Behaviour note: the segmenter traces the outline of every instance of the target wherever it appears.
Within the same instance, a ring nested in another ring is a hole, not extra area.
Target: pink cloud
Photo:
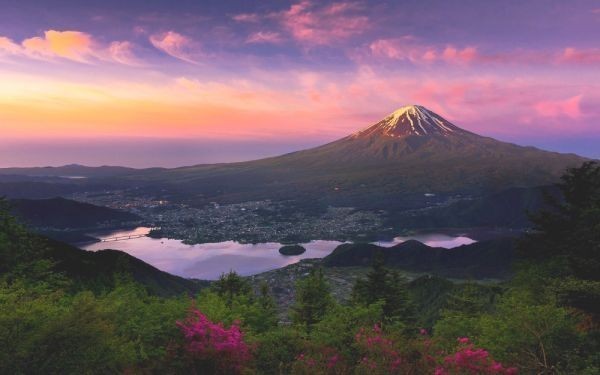
[[[76,31],[63,31],[49,30],[45,32],[43,37],[34,37],[26,39],[22,42],[22,46],[26,54],[39,58],[44,59],[58,57],[79,62],[89,62],[94,55],[94,42],[91,36],[87,33]]]
[[[477,50],[473,47],[466,47],[462,49],[458,49],[452,46],[447,46],[442,53],[442,57],[445,61],[453,63],[469,63],[478,58]]]
[[[283,42],[283,38],[280,34],[276,32],[264,31],[260,31],[250,35],[246,40],[246,43],[262,43],[277,44]]]
[[[438,46],[428,45],[412,36],[405,36],[399,38],[374,40],[368,47],[368,51],[372,57],[383,59],[406,61],[416,64],[426,64],[434,62],[444,62],[454,64],[548,64],[560,65],[565,64],[595,64],[600,63],[600,49],[594,48],[585,49],[567,48],[561,51],[514,50],[487,54],[478,52],[477,47],[469,46],[461,48],[450,45],[443,48]]]
[[[466,47],[461,49],[450,45],[444,48],[432,46],[421,43],[413,36],[403,36],[405,37],[390,39],[380,39],[373,42],[369,45],[370,52],[373,56],[396,60],[405,60],[416,64],[427,63],[442,61],[449,63],[456,63],[460,64],[472,62],[480,57],[475,47]]]
[[[287,10],[269,15],[276,20],[291,34],[293,38],[302,43],[317,45],[328,45],[363,33],[370,28],[370,21],[368,17],[356,12],[362,9],[359,3],[351,2],[338,2],[322,7],[311,1],[304,0],[293,5]]]
[[[580,63],[587,64],[591,64],[600,63],[600,49],[586,49],[566,48],[562,55],[562,60],[566,62]]]
[[[396,60],[407,60],[413,62],[430,62],[436,60],[438,57],[438,52],[428,47],[424,46],[418,44],[413,36],[404,36],[404,37],[392,39],[380,39],[371,43],[369,47],[370,51],[374,56],[379,57]]]
[[[568,99],[552,101],[542,101],[534,104],[534,108],[538,114],[544,117],[551,117],[555,118],[560,117],[568,117],[574,119],[582,118],[582,113],[580,107],[580,103],[583,95],[578,95]]]
[[[116,41],[109,44],[107,51],[110,60],[126,65],[135,66],[142,66],[143,64],[136,56],[133,51],[134,47],[132,43],[127,41]]]
[[[46,30],[43,36],[38,36],[27,38],[19,44],[14,42],[6,37],[0,37],[0,54],[19,57],[24,57],[48,61],[61,59],[83,63],[93,63],[99,60],[108,61],[128,65],[132,65],[137,66],[141,64],[133,52],[133,47],[132,43],[125,41],[116,41],[112,42],[107,45],[95,40],[90,34],[78,31],[66,31]]]
[[[173,31],[169,31],[164,33],[152,35],[150,39],[151,44],[156,48],[173,57],[190,63],[197,64],[198,62],[197,58],[199,54],[199,46],[193,41],[185,36]]]
[[[4,54],[8,55],[17,54],[21,52],[21,46],[15,43],[10,39],[6,37],[0,37],[0,54]]]

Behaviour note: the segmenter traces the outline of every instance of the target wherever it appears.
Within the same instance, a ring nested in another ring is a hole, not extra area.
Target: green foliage
[[[42,257],[47,251],[47,247],[40,238],[31,235],[9,212],[9,206],[6,200],[0,197],[0,280],[11,281],[17,279],[24,279],[32,281],[43,281],[52,283],[61,282],[65,280],[58,280],[56,275],[51,272],[54,263]]]
[[[261,294],[257,297],[249,293],[235,294],[227,292],[220,294],[212,288],[201,291],[196,300],[196,307],[205,314],[210,320],[222,322],[229,326],[236,321],[240,322],[242,327],[252,338],[254,334],[263,333],[277,326],[277,314],[274,303],[267,290],[263,289]]]
[[[407,290],[407,280],[400,275],[398,271],[387,269],[384,265],[383,253],[379,252],[375,257],[371,269],[364,280],[358,279],[354,287],[352,297],[354,303],[367,306],[377,302],[382,302],[383,314],[384,318],[391,321],[398,321],[408,326],[413,325],[415,320],[414,311],[414,307]]]
[[[339,352],[347,356],[351,356],[354,352],[352,346],[358,327],[370,327],[381,322],[384,318],[383,311],[383,302],[379,301],[367,306],[352,306],[334,305],[324,316],[321,321],[314,325],[310,334],[311,342],[319,346],[334,348]]]
[[[112,321],[116,327],[114,332],[130,341],[135,353],[135,363],[141,366],[153,366],[159,364],[167,353],[169,343],[179,338],[179,332],[173,324],[174,319],[179,320],[185,317],[191,302],[188,297],[161,298],[149,295],[143,287],[133,282],[118,283],[116,288],[100,298],[103,310],[112,317]]]
[[[575,348],[580,340],[575,325],[576,321],[565,308],[557,307],[554,303],[535,304],[517,291],[515,291],[501,298],[495,314],[485,314],[480,317],[479,326],[481,330],[478,342],[491,351],[501,360],[516,364],[521,368],[526,368],[534,370],[539,373],[548,373],[553,369],[564,368],[564,362],[569,352]]]
[[[100,302],[89,291],[72,296],[37,288],[25,287],[20,282],[9,286],[4,284],[0,290],[0,373],[75,373],[114,372],[133,360],[133,345],[116,334],[114,325],[111,320],[112,316],[104,311]]]
[[[522,373],[565,374],[597,374],[600,370],[600,335],[597,316],[600,292],[599,259],[600,167],[588,163],[581,168],[568,171],[561,186],[565,201],[555,200],[550,209],[534,216],[536,228],[520,245],[521,262],[518,274],[509,282],[498,285],[452,282],[438,278],[422,277],[409,283],[396,272],[386,269],[380,259],[376,259],[366,278],[356,283],[351,304],[341,305],[334,302],[321,268],[297,282],[296,301],[291,312],[294,326],[279,325],[275,303],[265,283],[255,293],[246,279],[231,271],[193,298],[186,296],[161,297],[151,293],[148,287],[159,280],[180,285],[178,281],[142,268],[144,284],[139,283],[141,273],[131,274],[133,258],[114,258],[105,265],[66,249],[31,235],[6,212],[5,202],[0,200],[0,373],[15,374],[41,373],[189,373],[193,371],[183,349],[183,338],[175,323],[184,319],[191,307],[197,308],[217,325],[228,327],[237,320],[252,352],[253,361],[243,365],[246,370],[260,374],[307,373],[429,373],[448,358],[461,359],[463,354],[482,353],[470,349],[455,353],[457,338],[461,337],[505,364],[518,366]],[[415,319],[426,327],[433,326],[433,336],[415,334]],[[88,272],[103,273],[97,269],[99,264],[109,270],[102,278],[86,278]],[[48,254],[49,250],[63,255],[62,264],[56,264]],[[59,266],[66,270],[64,274],[57,272]]]
[[[544,283],[552,288],[561,298],[562,303],[582,310],[594,316],[597,321],[600,315],[600,293],[600,202],[600,165],[594,162],[588,162],[577,168],[569,169],[559,185],[563,200],[550,196],[546,197],[549,208],[530,216],[536,230],[526,236],[519,245],[519,253],[527,261],[525,268],[544,267]]]
[[[292,319],[295,324],[305,327],[306,330],[310,332],[312,326],[322,320],[333,304],[333,300],[330,294],[330,288],[324,277],[322,269],[318,268],[311,271],[309,276],[299,281],[296,286],[296,301],[292,309]]]
[[[296,357],[303,349],[305,345],[305,341],[302,334],[297,330],[289,327],[281,327],[266,332],[256,337],[256,349],[254,353],[257,373],[266,375],[287,374],[291,372],[291,365]]]
[[[232,304],[234,297],[242,295],[249,295],[251,291],[251,288],[248,282],[242,278],[234,271],[230,271],[230,272],[226,274],[222,274],[216,282],[212,285],[212,289],[219,295],[225,298],[229,307]]]

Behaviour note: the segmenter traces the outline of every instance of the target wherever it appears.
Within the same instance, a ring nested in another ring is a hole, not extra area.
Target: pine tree
[[[226,274],[222,274],[219,279],[214,283],[212,287],[215,292],[226,300],[228,306],[231,307],[234,297],[242,295],[249,295],[251,291],[251,287],[248,282],[241,277],[234,271],[230,271],[230,272]]]
[[[558,197],[548,195],[546,198],[547,208],[530,216],[535,229],[519,242],[518,253],[526,262],[522,273],[534,274],[526,270],[536,269],[541,272],[542,280],[535,283],[532,287],[551,288],[563,304],[580,310],[589,314],[596,323],[600,325],[600,164],[593,162],[586,162],[581,167],[569,169],[562,177],[558,187],[562,196]]]
[[[296,301],[292,309],[292,319],[295,324],[304,325],[309,332],[314,324],[320,322],[333,304],[333,300],[331,296],[329,286],[324,276],[321,268],[312,269],[308,277],[299,281],[296,286]]]
[[[257,298],[256,302],[259,306],[261,315],[264,322],[264,326],[269,328],[277,326],[278,317],[277,316],[277,306],[275,301],[270,293],[269,288],[267,283],[263,281],[259,287],[259,294]]]
[[[383,313],[385,318],[389,320],[398,320],[408,325],[412,325],[415,319],[414,312],[414,306],[410,300],[407,289],[407,280],[397,271],[392,271],[385,267],[385,262],[383,252],[378,252],[375,256],[371,268],[365,278],[357,280],[352,293],[352,301],[356,304],[367,306],[379,301],[383,301]]]

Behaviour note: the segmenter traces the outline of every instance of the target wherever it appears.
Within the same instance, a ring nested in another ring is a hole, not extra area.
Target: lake
[[[244,244],[234,241],[188,245],[179,240],[171,239],[158,239],[147,237],[138,237],[133,239],[117,241],[91,243],[80,248],[93,251],[104,249],[113,249],[123,251],[166,272],[188,278],[194,278],[212,280],[216,279],[223,273],[232,270],[245,276],[283,267],[306,258],[321,258],[326,256],[342,243],[337,241],[317,240],[302,244],[306,249],[305,253],[295,256],[282,256],[278,251],[282,245],[278,243]],[[389,247],[410,239],[418,240],[430,246],[451,248],[476,242],[472,239],[464,236],[453,236],[432,233],[405,237],[397,237],[392,241],[386,241],[376,242],[381,246]],[[123,236],[148,234],[150,228],[140,227],[133,230],[125,230],[91,234],[100,239]]]

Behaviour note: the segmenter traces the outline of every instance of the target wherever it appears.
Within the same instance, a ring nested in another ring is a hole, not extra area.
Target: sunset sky
[[[0,0],[0,128],[3,140],[0,146],[0,167],[75,163],[172,166],[205,162],[240,160],[276,154],[330,141],[367,126],[405,104],[422,104],[466,129],[503,140],[600,158],[600,3],[596,1],[511,0],[499,1],[337,1],[154,1],[150,0],[56,1]]]

